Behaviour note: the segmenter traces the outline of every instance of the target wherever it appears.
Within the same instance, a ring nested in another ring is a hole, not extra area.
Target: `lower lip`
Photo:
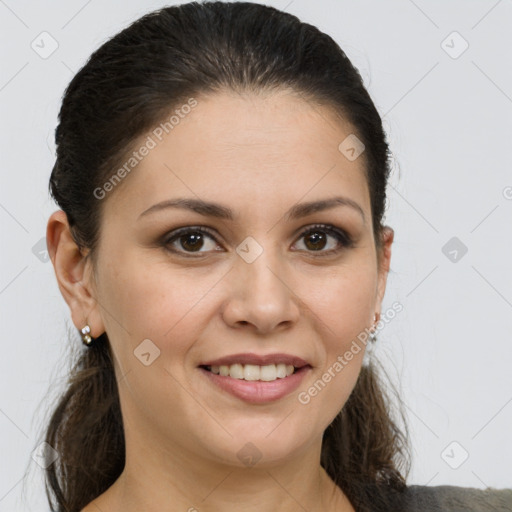
[[[293,374],[284,378],[279,378],[274,381],[248,381],[215,374],[203,368],[199,368],[214,384],[236,397],[249,403],[260,404],[275,401],[286,396],[294,391],[298,388],[306,374],[311,370],[311,366],[305,366],[298,370]]]

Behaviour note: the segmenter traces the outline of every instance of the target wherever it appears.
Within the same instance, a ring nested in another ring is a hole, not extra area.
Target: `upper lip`
[[[297,368],[299,368],[310,365],[305,360],[297,356],[281,353],[261,355],[250,353],[241,353],[239,354],[234,354],[202,363],[198,366],[219,366],[224,365],[229,366],[233,364],[251,364],[261,366],[273,364],[283,364],[292,365]]]

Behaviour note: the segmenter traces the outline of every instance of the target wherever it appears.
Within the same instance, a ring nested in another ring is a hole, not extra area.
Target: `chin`
[[[221,462],[230,466],[243,467],[252,467],[256,466],[261,469],[276,467],[293,459],[300,455],[315,440],[306,436],[305,432],[301,431],[294,432],[289,425],[285,425],[286,421],[279,425],[280,420],[274,423],[272,429],[263,428],[257,424],[247,425],[247,429],[239,424],[237,431],[227,429],[234,435],[229,439],[224,438],[214,449],[211,444],[208,451]],[[250,422],[242,422],[245,424]]]

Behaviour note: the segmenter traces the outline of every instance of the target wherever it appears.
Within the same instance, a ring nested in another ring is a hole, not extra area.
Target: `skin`
[[[228,511],[243,509],[247,511],[354,511],[351,503],[320,466],[321,435],[349,398],[361,369],[363,349],[305,406],[298,401],[299,392],[309,389],[350,347],[352,341],[380,315],[390,261],[393,230],[387,226],[383,234],[380,267],[373,235],[370,200],[362,156],[350,162],[337,147],[354,130],[330,111],[285,91],[268,95],[220,93],[198,99],[198,104],[104,200],[99,247],[94,262],[74,244],[64,212],[58,210],[49,219],[47,233],[48,247],[61,291],[69,306],[76,328],[89,324],[94,338],[106,331],[113,349],[126,439],[126,467],[114,485],[85,508],[85,512]],[[274,402],[254,406],[213,386],[197,367],[206,360],[241,352],[261,354],[282,352],[300,356],[312,366],[298,390]],[[156,203],[181,196],[217,202],[234,210],[236,221],[221,220],[185,210],[165,209],[139,218],[140,214]],[[366,219],[354,208],[341,206],[287,221],[283,214],[296,204],[335,196],[346,196],[360,205]],[[207,225],[215,234],[215,239],[205,235],[202,244],[181,245],[179,239],[168,245],[181,253],[171,253],[157,242],[177,227]],[[344,230],[354,239],[354,247],[345,247],[326,231],[326,243],[316,251],[310,237],[301,235],[315,223],[325,223]],[[133,353],[143,339],[150,339],[160,349],[160,356],[146,367]],[[254,262],[248,263],[235,252],[238,245],[250,235],[264,250]],[[236,455],[248,441],[256,447],[262,458],[253,466],[245,466]],[[201,255],[197,260],[190,248],[197,247]],[[338,247],[337,254],[320,255]]]

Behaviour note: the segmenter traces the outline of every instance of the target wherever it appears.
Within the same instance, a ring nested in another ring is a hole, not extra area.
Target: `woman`
[[[51,510],[82,511],[282,511],[451,510],[457,500],[467,511],[479,499],[479,510],[512,510],[512,492],[406,486],[409,459],[406,437],[393,416],[367,348],[382,322],[400,311],[401,304],[382,310],[394,233],[383,221],[390,154],[380,118],[357,71],[334,41],[316,28],[271,7],[243,2],[206,2],[170,7],[148,14],[104,44],[72,80],[64,96],[56,133],[57,157],[49,187],[60,209],[49,218],[47,233],[48,248],[60,288],[86,346],[48,428],[46,442],[58,451],[59,459],[46,470]]]

